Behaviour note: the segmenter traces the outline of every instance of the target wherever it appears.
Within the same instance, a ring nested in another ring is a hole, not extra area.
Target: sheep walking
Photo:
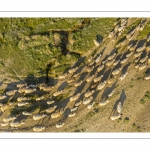
[[[121,116],[121,114],[119,113],[116,114],[110,117],[111,120],[115,120],[120,118]]]
[[[100,76],[94,79],[94,83],[98,82],[102,79],[103,75]]]
[[[81,94],[82,93],[78,93],[74,95],[75,96],[70,97],[70,100],[71,102],[77,100]]]
[[[117,68],[119,69],[114,69],[116,70],[112,71],[112,75],[114,76],[120,73],[121,69],[122,68]]]
[[[14,90],[10,91],[7,91],[6,94],[7,96],[11,96],[15,94],[17,91],[18,90]]]
[[[89,109],[91,109],[93,107],[96,102],[94,101],[90,103],[87,107]]]
[[[42,119],[48,115],[44,114],[36,114],[34,115],[33,116],[33,120],[38,120]]]
[[[119,79],[120,81],[124,80],[128,73],[127,71],[125,74],[121,75]]]
[[[65,123],[61,121],[60,121],[56,124],[56,128],[60,128],[64,126]]]
[[[90,103],[93,99],[92,95],[91,97],[89,97],[83,100],[83,104],[85,105]]]
[[[31,112],[23,111],[22,114],[27,116],[31,116],[33,114]]]
[[[94,75],[90,76],[86,79],[86,82],[90,82],[94,77]]]
[[[100,90],[104,88],[106,84],[106,81],[103,82],[102,82],[97,86],[97,90]]]
[[[104,100],[99,103],[100,106],[104,106],[109,103],[109,102],[108,98],[107,100]]]
[[[96,91],[94,90],[90,91],[89,91],[84,94],[85,97],[89,97],[90,96]]]
[[[62,108],[60,111],[52,113],[51,116],[51,118],[57,118],[64,113],[64,110]]]
[[[99,67],[98,66],[97,72],[99,72],[106,66],[102,65]]]
[[[10,126],[13,127],[19,127],[25,124],[24,122],[19,122],[18,121],[10,123]]]
[[[41,131],[45,130],[45,127],[41,126],[35,126],[34,128],[33,126],[33,131],[37,132],[41,132]]]
[[[46,104],[50,105],[54,103],[56,101],[52,100],[51,100],[46,102],[48,103]]]
[[[57,105],[53,105],[55,106],[52,106],[46,109],[47,114],[48,113],[51,113],[55,111],[57,107]]]
[[[83,82],[83,80],[80,81],[76,83],[75,82],[75,87],[76,87],[80,86]]]

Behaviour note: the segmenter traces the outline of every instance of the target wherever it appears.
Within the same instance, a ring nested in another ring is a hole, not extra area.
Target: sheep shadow
[[[80,86],[76,88],[74,94],[80,92],[82,92],[85,87],[85,86],[87,83],[85,80]]]
[[[97,90],[93,93],[92,97],[93,95],[93,102],[95,100],[96,102],[96,100],[99,101],[100,101],[101,98],[100,98],[97,100],[97,98],[99,94],[101,91]]]
[[[123,109],[123,105],[126,98],[126,95],[124,89],[123,89],[121,93],[119,98],[115,103],[110,114],[110,116],[115,114],[115,113],[117,110],[117,106],[119,103],[120,101],[121,103],[121,105]],[[109,118],[110,118],[110,117],[109,116]]]
[[[103,76],[101,80],[102,82],[107,80],[109,78],[111,71],[111,69],[107,70],[103,75]]]
[[[129,67],[131,63],[130,62],[124,66],[121,72],[121,74],[125,74],[127,72],[128,68]]]
[[[147,39],[142,39],[144,40],[140,40],[137,45],[136,48],[136,49],[143,46],[145,44],[146,40]]]
[[[80,81],[85,79],[88,74],[88,72],[83,72],[80,76],[80,77],[77,82],[81,82]]]
[[[73,68],[80,66],[81,63],[83,63],[86,57],[86,56],[79,58],[72,67]],[[65,73],[65,72],[64,71],[64,73]]]
[[[64,82],[58,87],[57,91],[59,91],[63,90],[68,86],[68,82],[66,81]]]
[[[97,77],[98,77],[104,74],[104,73],[106,69],[106,67],[104,67],[101,71],[97,73]]]
[[[98,67],[100,66],[95,66],[97,67],[93,67],[95,68],[91,71],[90,76],[95,75],[96,72]]]
[[[77,69],[75,73],[74,72],[72,76],[76,74],[81,72],[85,66],[83,65],[81,66]]]
[[[60,120],[63,122],[65,122],[67,120],[68,116],[69,115],[71,111],[70,112],[70,108],[66,108]]]

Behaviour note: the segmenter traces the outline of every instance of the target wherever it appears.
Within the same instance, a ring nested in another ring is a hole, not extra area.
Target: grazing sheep
[[[102,63],[103,66],[107,61],[108,60],[103,60]]]
[[[45,110],[47,113],[51,113],[55,111],[57,107],[57,105],[53,105],[55,106],[50,107]]]
[[[34,115],[33,116],[33,120],[38,120],[42,119],[48,115],[44,114],[36,114]]]
[[[143,57],[145,58],[140,59],[140,63],[142,63],[146,62],[146,61],[148,57],[148,56]]]
[[[76,78],[81,74],[79,73],[75,74],[74,74],[72,78]]]
[[[38,97],[34,100],[38,101],[42,100],[46,97],[42,96],[40,97]]]
[[[72,112],[77,110],[78,108],[79,107],[75,107],[70,110]]]
[[[93,66],[89,68],[87,68],[87,72],[91,72],[94,68],[94,66]]]
[[[134,53],[132,52],[131,52],[127,54],[126,57],[127,58],[128,58]]]
[[[90,96],[96,91],[94,90],[90,91],[89,91],[84,94],[85,97],[89,97]]]
[[[66,78],[68,74],[66,73],[64,74],[59,76],[58,78],[61,79],[65,79]]]
[[[93,58],[94,57],[90,57],[88,60],[88,62],[92,62]]]
[[[138,69],[140,70],[138,71],[140,71],[146,68],[147,65],[145,64],[141,64]]]
[[[94,101],[90,103],[87,107],[89,109],[91,109],[93,107],[96,102]]]
[[[17,91],[18,90],[14,90],[10,91],[7,91],[6,94],[7,96],[11,96],[15,94]]]
[[[122,26],[118,28],[119,33],[120,32],[124,30],[124,26]]]
[[[133,43],[132,43],[128,45],[127,49],[130,49],[133,45]]]
[[[128,58],[124,58],[124,59],[120,61],[120,64],[123,64],[127,62]]]
[[[35,126],[34,128],[33,126],[33,131],[37,132],[41,132],[41,131],[45,130],[45,127],[41,126]]]
[[[74,82],[75,80],[75,78],[70,78],[72,79],[68,80],[67,81],[68,84]]]
[[[81,82],[75,83],[75,87],[76,87],[80,86],[83,82],[83,80],[79,81]]]
[[[134,51],[136,47],[136,45],[134,45],[130,47],[129,50],[130,51]]]
[[[117,54],[118,53],[115,53],[111,55],[106,59],[110,60],[114,59]]]
[[[23,125],[24,124],[26,123],[22,122],[15,121],[15,122],[10,123],[10,126],[13,127],[19,127]]]
[[[120,114],[122,110],[121,102],[119,102],[117,106],[117,112]]]
[[[47,92],[51,91],[54,87],[55,86],[43,86],[42,89],[43,91]]]
[[[81,93],[78,93],[74,95],[75,96],[70,97],[70,100],[71,102],[76,100],[80,97]]]
[[[98,63],[99,62],[102,55],[101,54],[96,58],[95,62]]]
[[[121,60],[116,60],[113,64],[113,66],[116,66],[120,61]]]
[[[110,117],[111,120],[115,120],[120,118],[121,116],[120,112],[119,114],[116,114]]]
[[[114,69],[116,70],[112,71],[112,75],[114,76],[120,73],[121,69],[122,68],[117,68],[119,69]]]
[[[104,88],[106,84],[106,81],[101,82],[97,87],[97,90],[100,90]]]
[[[83,104],[85,105],[90,103],[93,99],[93,97],[91,96],[83,100]]]
[[[102,79],[103,75],[100,76],[94,79],[94,83],[98,82]]]
[[[47,104],[50,105],[54,103],[56,101],[52,100],[51,101],[47,101]]]
[[[77,114],[75,113],[77,112],[73,111],[67,116],[72,117],[73,117]]]
[[[114,95],[114,90],[113,90],[108,94],[108,98],[112,97],[113,93]]]
[[[76,108],[77,107],[81,105],[82,101],[80,99],[80,101],[75,103]]]
[[[137,47],[136,52],[141,52],[147,47],[143,46],[142,46],[138,48]]]
[[[90,82],[94,77],[94,75],[90,76],[86,79],[86,82]]]
[[[27,94],[32,93],[38,89],[34,88],[27,88],[24,92]]]
[[[20,88],[28,85],[25,83],[21,83],[16,85],[19,89]]]
[[[119,80],[122,81],[124,78],[125,80],[126,75],[127,77],[128,72],[126,72],[126,73],[120,76]]]
[[[140,26],[139,31],[142,31],[144,28],[144,24]]]
[[[37,85],[31,84],[27,87],[32,88],[37,88]]]
[[[53,96],[57,96],[63,93],[65,91],[63,90],[59,91],[55,91],[57,92],[53,93]]]
[[[107,61],[106,66],[108,66],[108,67],[112,65],[114,63],[115,59],[114,59]]]
[[[61,121],[60,121],[56,124],[56,128],[60,128],[64,126],[65,123]]]
[[[74,73],[78,68],[79,67],[74,67],[76,68],[73,68],[68,71],[70,75],[71,74]]]
[[[146,48],[146,51],[150,51],[150,46],[149,44]]]
[[[20,106],[25,106],[29,104],[29,102],[21,102],[17,104],[20,108]]]
[[[8,126],[10,124],[7,122],[3,123],[0,123],[1,126]]]
[[[52,113],[51,116],[51,118],[57,118],[64,113],[64,110],[62,108],[60,111]]]
[[[146,40],[148,43],[150,40],[150,36],[149,34]]]
[[[12,121],[13,121],[18,117],[14,116],[9,116],[5,118],[2,120],[6,123]]]
[[[132,40],[134,36],[130,36],[132,37],[128,38],[128,41],[131,41]]]
[[[24,87],[21,87],[18,89],[18,93],[24,93],[27,88],[27,86],[22,86]]]
[[[99,104],[100,106],[104,106],[110,101],[108,99],[103,101],[102,100]]]
[[[30,100],[30,98],[26,97],[18,97],[17,100],[19,102],[26,101]]]
[[[104,68],[104,64],[102,65],[99,67],[98,66],[97,72],[99,72]]]
[[[23,111],[22,114],[28,116],[32,115],[32,113],[31,112]]]
[[[117,80],[113,77],[109,79],[108,79],[107,83],[110,84],[111,84]]]
[[[4,95],[0,95],[0,100],[8,98],[7,97],[7,96],[3,94]]]

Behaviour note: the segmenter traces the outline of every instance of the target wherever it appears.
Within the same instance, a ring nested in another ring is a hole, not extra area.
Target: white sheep
[[[108,67],[112,65],[115,61],[115,59],[114,59],[107,61],[106,66],[108,66]]]
[[[28,86],[27,85],[26,83],[20,83],[16,85],[19,89],[20,88],[24,86]]]
[[[22,122],[15,121],[15,122],[10,123],[10,126],[13,127],[19,127],[23,125],[24,124],[26,123]]]
[[[95,62],[98,63],[99,62],[102,55],[101,54],[96,58]]]
[[[112,71],[112,75],[114,76],[120,73],[121,69],[122,68],[117,68],[119,69],[114,69],[116,70]]]
[[[68,74],[66,73],[64,74],[59,76],[58,78],[61,79],[65,79],[66,78]]]
[[[110,32],[110,34],[108,36],[108,38],[112,38],[115,32],[114,31]],[[118,30],[118,29],[117,28],[117,30]]]
[[[50,105],[54,103],[56,101],[52,100],[51,101],[47,101],[47,104]]]
[[[99,72],[104,68],[104,64],[102,65],[99,67],[98,66],[97,72]]]
[[[94,75],[89,76],[86,80],[86,82],[90,82],[94,77]]]
[[[3,123],[0,123],[1,126],[8,126],[10,124],[7,122]]]
[[[90,96],[96,91],[94,90],[90,91],[89,91],[84,94],[85,97],[89,97]]]
[[[6,94],[7,96],[11,96],[15,94],[17,91],[18,90],[14,90],[10,91],[7,91]]]
[[[18,93],[24,93],[27,88],[27,86],[22,86],[24,87],[21,87],[18,89]]]
[[[9,116],[5,118],[2,120],[6,123],[7,122],[13,121],[18,117],[14,116]]]
[[[22,114],[28,116],[33,114],[31,112],[23,111]]]
[[[89,109],[91,109],[93,107],[96,102],[94,101],[90,103],[87,107]]]
[[[65,123],[64,122],[60,122],[56,124],[56,128],[60,128],[64,126]]]
[[[75,103],[76,108],[77,107],[81,105],[82,101],[80,99],[80,101]]]
[[[93,58],[92,55],[88,60],[88,62],[92,62]]]
[[[43,86],[42,89],[43,91],[47,92],[51,91],[54,87],[55,86]]]
[[[72,112],[77,110],[79,108],[77,106],[75,107],[70,110]]]
[[[81,74],[79,73],[75,74],[74,74],[72,78],[76,78]]]
[[[116,60],[113,64],[113,66],[116,66],[120,61],[121,60]]]
[[[37,132],[41,132],[41,131],[45,130],[45,127],[41,126],[35,126],[34,128],[33,126],[33,131]]]
[[[75,113],[77,112],[73,111],[67,116],[72,117],[73,117],[77,114]]]
[[[47,116],[46,114],[37,114],[33,115],[33,120],[39,120]]]
[[[100,90],[104,88],[106,84],[106,81],[104,81],[100,83],[97,87],[98,90]]]
[[[132,52],[131,52],[127,54],[126,57],[127,58],[128,58],[134,53]]]
[[[121,63],[119,64],[123,64],[127,62],[128,58],[129,57],[125,58],[119,62]]]
[[[128,73],[127,71],[126,73],[121,75],[119,79],[120,81],[124,80]]]
[[[18,102],[27,101],[31,99],[27,97],[25,97],[21,96],[23,97],[18,97],[17,100]]]
[[[120,113],[121,113],[122,109],[122,106],[120,101],[117,106],[117,112]]]
[[[42,96],[39,96],[41,97],[38,97],[34,100],[38,101],[42,100],[46,97]]]
[[[145,80],[149,80],[150,78],[150,74],[144,77]]]
[[[83,104],[85,105],[90,103],[93,99],[93,97],[91,96],[83,100]]]
[[[110,60],[114,59],[117,54],[118,53],[115,53],[111,55],[106,59]]]
[[[100,106],[104,106],[110,101],[108,99],[103,101],[102,100],[99,104]]]
[[[57,96],[63,93],[65,91],[63,90],[59,91],[55,91],[57,92],[53,93],[53,96]]]
[[[111,84],[117,80],[113,77],[109,79],[108,79],[107,83],[110,84]]]
[[[29,102],[21,102],[17,104],[20,108],[20,106],[25,106],[29,104]]]
[[[62,108],[60,111],[52,113],[51,116],[51,118],[57,118],[64,113],[64,110]]]
[[[8,98],[7,97],[7,95],[3,95],[5,94],[1,95],[0,96],[0,100]]]
[[[147,47],[143,46],[142,46],[138,48],[137,47],[136,52],[141,52]]]
[[[100,76],[94,79],[94,83],[98,82],[102,79],[103,75]]]
[[[83,82],[83,80],[79,81],[77,84],[76,82],[74,86],[76,87],[80,86]]]
[[[121,114],[119,113],[116,114],[110,117],[111,120],[115,120],[120,118],[121,116]]]
[[[10,107],[9,104],[6,104],[1,106],[1,111],[3,112]]]
[[[113,93],[114,95],[114,90],[113,90],[108,94],[108,98],[112,97]]]
[[[70,97],[70,100],[71,102],[76,100],[80,97],[81,93],[78,93],[74,95],[75,96]]]
[[[94,68],[94,66],[87,68],[87,72],[91,72]]]
[[[27,88],[24,92],[27,94],[31,93],[37,90],[35,89],[37,88]]]
[[[57,107],[57,105],[52,106],[50,107],[45,110],[47,113],[51,113],[55,111]]]
[[[147,65],[145,64],[141,64],[138,69],[140,70],[138,71],[140,71],[146,68]]]
[[[73,68],[68,71],[70,75],[71,74],[74,73],[78,68],[79,67],[74,67],[76,68]]]
[[[147,60],[148,56],[143,57],[145,58],[140,59],[140,63],[143,63]]]
[[[134,68],[137,69],[138,69],[140,65],[139,64],[135,64]]]

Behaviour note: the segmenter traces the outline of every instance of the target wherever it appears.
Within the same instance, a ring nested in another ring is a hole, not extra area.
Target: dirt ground
[[[36,125],[44,126],[45,128],[44,132],[150,132],[150,101],[146,101],[143,105],[141,101],[147,91],[150,91],[150,80],[144,80],[143,77],[144,77],[143,72],[150,68],[149,63],[144,70],[140,71],[134,68],[134,58],[132,53],[132,55],[125,64],[120,64],[115,66],[105,67],[102,71],[98,72],[95,70],[100,66],[102,61],[106,59],[114,50],[116,43],[112,43],[111,39],[105,39],[105,44],[97,48],[97,53],[93,56],[95,57],[99,54],[104,50],[101,58],[98,64],[94,64],[94,68],[89,74],[86,70],[89,63],[82,64],[76,72],[76,73],[80,72],[80,76],[76,78],[74,82],[69,84],[66,82],[73,76],[69,75],[64,79],[58,81],[58,82],[49,94],[49,98],[53,99],[52,95],[56,90],[60,90],[64,89],[64,94],[68,94],[66,99],[56,103],[59,107],[64,109],[64,113],[59,118],[53,119],[49,116],[52,114],[48,114],[48,116],[43,119],[37,121],[33,120],[32,116],[18,116],[19,120],[24,120],[25,124],[20,127],[16,128],[5,126],[7,127],[0,127],[1,132],[9,131],[14,132],[33,132],[32,128]],[[101,75],[105,75],[104,76],[101,81],[108,80],[110,77],[112,70],[113,70],[119,67],[120,65],[122,69],[120,73],[116,76],[116,81],[111,84],[110,85],[106,84],[104,89],[98,90],[94,89],[93,99],[96,103],[94,105],[91,109],[87,109],[87,105],[81,104],[76,112],[75,116],[70,118],[69,116],[71,108],[73,108],[76,101],[73,102],[69,101],[70,97],[74,95],[79,92],[81,92],[81,95],[77,101],[84,99],[84,93],[89,90],[92,84],[93,84],[93,80],[87,83],[86,80],[89,76],[94,75],[94,78]],[[122,112],[121,118],[115,120],[111,120],[110,117],[113,113],[119,101],[123,102],[122,103]],[[110,100],[108,104],[104,106],[100,106],[99,103],[103,97],[107,96],[111,90],[114,90],[114,93]],[[116,58],[117,56],[121,61],[127,53],[127,49],[128,41],[118,52]],[[10,115],[10,108],[0,115],[0,123],[6,117]],[[65,120],[64,126],[60,128],[56,128],[56,123],[60,120]],[[123,81],[119,81],[120,74],[125,72],[129,72],[127,76]],[[75,87],[74,84],[82,79],[83,83],[79,87]],[[137,32],[134,36],[133,40],[137,40],[136,39]],[[90,52],[85,55],[85,57],[90,56]],[[132,23],[131,23],[129,19],[127,27]],[[37,103],[40,105],[43,105],[42,101]],[[37,109],[33,114],[39,113]],[[16,99],[19,95],[21,94],[16,95]],[[39,91],[36,92],[39,94]]]

